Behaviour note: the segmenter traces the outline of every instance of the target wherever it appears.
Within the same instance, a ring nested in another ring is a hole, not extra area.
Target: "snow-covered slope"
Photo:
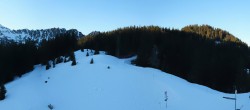
[[[64,28],[52,28],[48,29],[32,30],[25,29],[15,30],[11,30],[8,28],[1,25],[0,26],[0,39],[2,42],[8,40],[13,40],[19,42],[25,42],[25,40],[31,40],[35,41],[39,43],[44,39],[51,39],[55,37],[56,35],[61,34],[68,32],[76,33],[77,37],[83,37],[84,35],[80,32],[75,29],[67,30]]]
[[[234,97],[234,94],[227,94],[212,90],[206,87],[190,83],[182,79],[155,69],[138,67],[134,66],[129,63],[132,58],[128,59],[120,59],[110,56],[102,54],[100,55],[93,55],[86,57],[86,49],[84,52],[76,51],[77,66],[71,66],[71,62],[59,64],[54,68],[45,71],[45,66],[37,65],[34,71],[26,74],[20,78],[6,85],[7,91],[7,95],[6,99],[0,102],[0,110],[49,110],[48,105],[50,104],[54,106],[54,110],[167,110],[234,110],[234,101],[222,98],[223,96]],[[242,105],[242,110],[250,110],[250,103],[249,94],[237,94],[238,99],[237,106],[239,109]],[[165,92],[167,91],[168,99],[166,103],[165,99]],[[94,64],[89,64],[92,57],[94,60]]]

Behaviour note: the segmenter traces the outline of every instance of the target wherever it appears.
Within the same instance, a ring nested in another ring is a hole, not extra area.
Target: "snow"
[[[15,34],[9,29],[1,25],[0,26],[0,37],[6,37],[10,39],[16,39],[14,38],[18,35]]]
[[[222,98],[223,97],[234,97],[234,94],[228,94],[219,92],[203,86],[187,82],[187,81],[156,69],[139,67],[133,65],[129,63],[134,57],[127,59],[119,59],[108,55],[104,55],[103,52],[99,55],[93,55],[93,51],[90,56],[86,57],[86,50],[83,52],[79,51],[75,52],[77,65],[71,67],[71,62],[57,64],[55,68],[45,70],[45,66],[37,65],[33,71],[24,75],[20,78],[10,83],[6,84],[7,92],[6,100],[0,101],[0,110],[49,110],[48,105],[50,104],[54,106],[54,110],[234,110],[234,101]],[[237,108],[240,108],[243,104],[242,110],[250,110],[250,104],[249,93],[237,94]],[[167,91],[168,99],[166,103],[165,99],[165,92]],[[94,60],[94,64],[89,64],[92,57]],[[110,69],[107,68],[109,65]]]
[[[245,73],[250,74],[250,69],[248,68],[244,70],[247,72]]]
[[[221,41],[215,41],[215,43],[216,45],[221,44]]]

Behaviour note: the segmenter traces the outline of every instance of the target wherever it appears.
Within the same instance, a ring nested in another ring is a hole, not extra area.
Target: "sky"
[[[0,24],[11,29],[21,29],[25,28],[30,29],[43,29],[57,27],[69,29],[77,29],[84,34],[87,34],[93,31],[108,31],[123,27],[137,25],[135,26],[155,25],[163,27],[174,28],[180,29],[186,25],[199,24],[206,24],[229,31],[229,32],[248,44],[250,44],[250,0],[0,0]]]

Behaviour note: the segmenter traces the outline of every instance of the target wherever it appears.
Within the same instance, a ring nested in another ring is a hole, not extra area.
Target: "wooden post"
[[[235,110],[237,110],[236,107],[236,103],[237,99],[236,94],[237,96],[237,90],[235,86]]]

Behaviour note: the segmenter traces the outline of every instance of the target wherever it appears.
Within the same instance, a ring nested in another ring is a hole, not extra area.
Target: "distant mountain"
[[[68,32],[76,34],[78,38],[85,36],[82,33],[75,29],[66,30],[65,28],[54,28],[46,29],[32,30],[26,29],[12,30],[8,28],[1,25],[0,26],[0,42],[3,43],[9,41],[24,42],[27,40],[32,40],[38,43],[39,43],[44,39],[48,40],[56,37],[56,35],[61,34],[67,33]]]
[[[95,36],[101,34],[101,32],[99,31],[92,31],[92,32],[87,35],[90,36]]]

